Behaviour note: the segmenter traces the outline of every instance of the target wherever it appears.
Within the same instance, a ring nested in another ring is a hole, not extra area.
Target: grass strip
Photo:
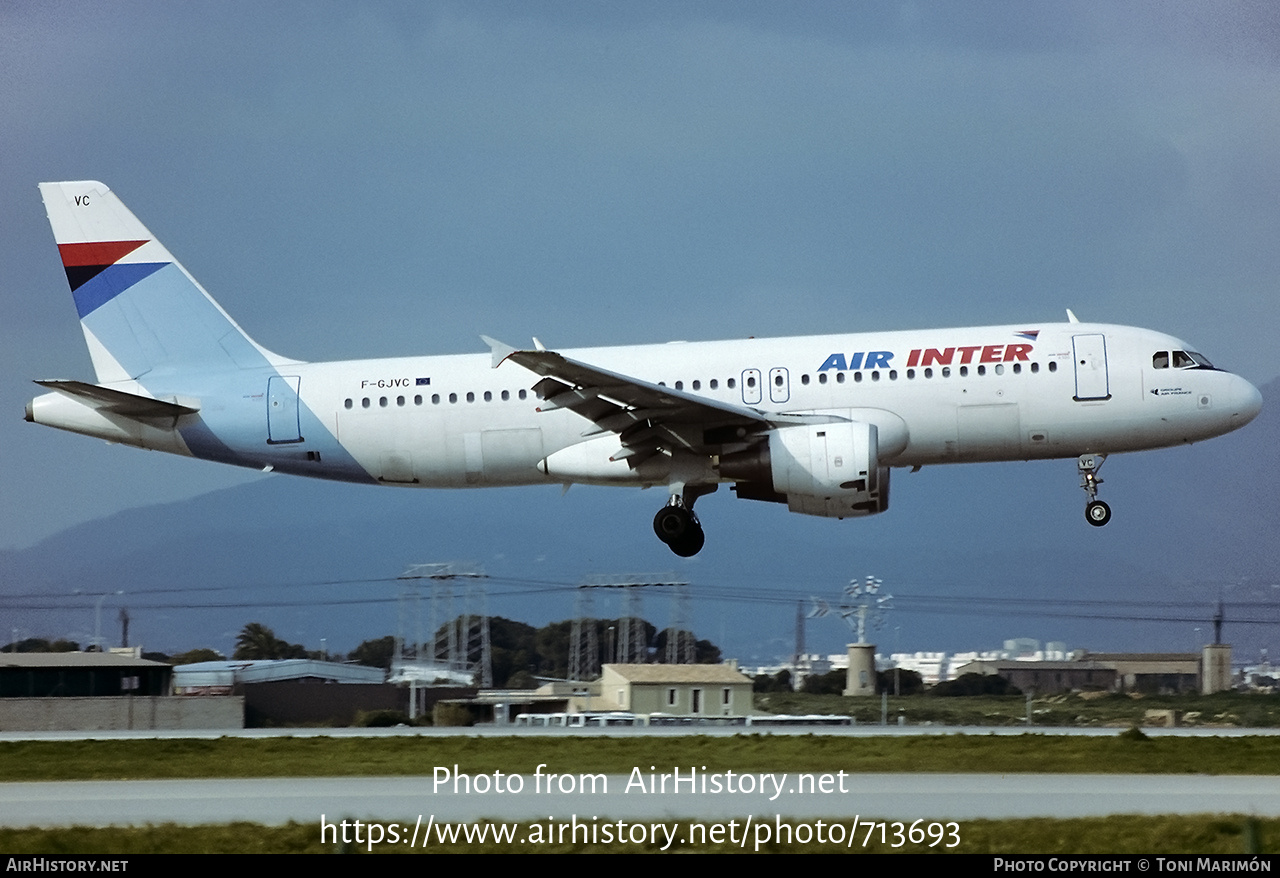
[[[279,777],[430,776],[436,766],[457,767],[467,773],[531,773],[542,763],[551,772],[629,773],[633,768],[705,767],[709,771],[792,771],[1161,774],[1280,774],[1280,736],[1217,738],[1148,737],[1132,732],[1107,737],[958,735],[909,737],[783,736],[762,735],[659,737],[514,736],[510,737],[438,736],[370,738],[241,738],[153,740],[34,741],[0,743],[0,782],[28,781]]]

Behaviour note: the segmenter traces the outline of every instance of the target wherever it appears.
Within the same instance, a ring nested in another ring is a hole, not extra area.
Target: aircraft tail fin
[[[97,181],[43,183],[39,185],[99,383],[133,380],[150,373],[178,373],[192,369],[223,370],[293,362],[272,353],[253,342],[130,211],[108,187]]]

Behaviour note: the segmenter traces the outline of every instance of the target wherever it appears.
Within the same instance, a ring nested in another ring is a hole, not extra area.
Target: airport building
[[[98,652],[0,653],[0,728],[10,731],[67,730],[81,731],[155,729],[236,728],[243,726],[243,702],[239,699],[200,702],[174,698],[170,693],[172,669],[168,664],[143,659],[128,650],[123,654]]]

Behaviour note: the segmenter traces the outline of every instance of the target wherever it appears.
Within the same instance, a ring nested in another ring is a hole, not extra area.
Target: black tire
[[[668,544],[674,554],[681,557],[691,557],[695,555],[703,548],[705,541],[705,535],[700,525],[696,524],[679,540]]]
[[[683,507],[673,506],[665,506],[656,513],[653,523],[654,530],[659,539],[669,546],[673,546],[681,542],[695,525],[691,513]]]
[[[1109,521],[1112,514],[1109,506],[1104,501],[1096,500],[1087,504],[1085,512],[1086,520],[1092,525],[1096,527],[1101,527],[1106,525]]]

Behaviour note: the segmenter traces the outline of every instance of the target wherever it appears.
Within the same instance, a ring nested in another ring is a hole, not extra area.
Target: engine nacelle
[[[747,451],[725,456],[721,461],[720,475],[740,482],[735,489],[741,498],[786,502],[790,511],[812,515],[841,518],[876,514],[889,508],[889,467],[879,465],[878,432],[876,425],[862,421],[817,425],[802,425],[779,428],[769,433],[767,443]]]

